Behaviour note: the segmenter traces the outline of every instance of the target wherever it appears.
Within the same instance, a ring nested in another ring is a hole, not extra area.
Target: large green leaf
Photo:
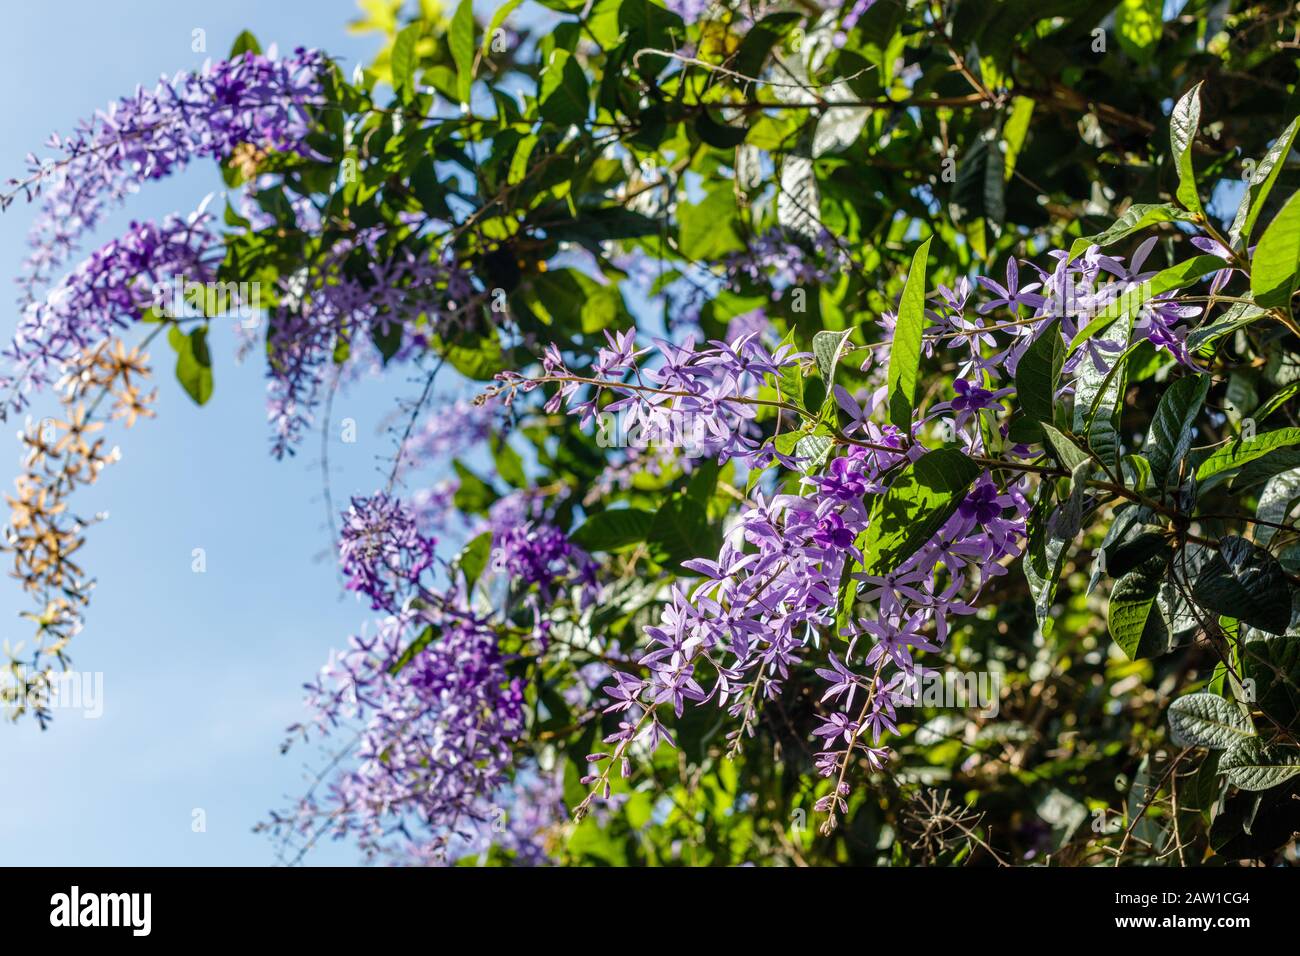
[[[813,337],[813,351],[817,367],[829,391],[833,388],[836,369],[848,338],[852,333],[852,329],[842,331],[820,331]]]
[[[1290,197],[1265,230],[1254,253],[1251,270],[1251,290],[1256,303],[1264,308],[1282,308],[1290,313],[1290,301],[1300,281],[1300,191]]]
[[[1103,248],[1124,238],[1158,223],[1172,221],[1187,221],[1193,218],[1192,214],[1185,211],[1170,203],[1156,204],[1134,203],[1109,227],[1100,233],[1075,239],[1070,248],[1070,257],[1074,258],[1091,246],[1096,245]]]
[[[1229,241],[1234,248],[1248,246],[1254,226],[1290,152],[1300,126],[1300,117],[1296,117],[1268,150],[1251,175],[1248,188],[1243,195],[1229,233]]]
[[[1108,625],[1112,637],[1131,660],[1159,655],[1170,650],[1170,635],[1156,603],[1160,586],[1167,568],[1167,559],[1161,555],[1148,560],[1123,576],[1115,583],[1109,600]]]
[[[686,495],[677,495],[667,501],[655,513],[646,539],[650,546],[651,557],[659,564],[678,569],[683,561],[702,556],[716,556],[718,545],[715,534],[708,524],[706,507],[695,499]]]
[[[1236,742],[1220,759],[1219,770],[1227,773],[1228,781],[1240,789],[1250,791],[1261,791],[1270,789],[1283,783],[1300,773],[1300,749],[1273,744],[1265,744],[1259,737],[1249,737]]]
[[[1018,403],[1027,416],[1035,422],[1053,422],[1055,395],[1061,370],[1065,357],[1065,350],[1060,331],[1060,322],[1058,318],[1045,326],[1019,360],[1015,376]]]
[[[489,484],[456,459],[452,464],[458,480],[458,486],[453,497],[453,502],[456,508],[468,514],[486,515],[492,504],[497,500],[498,496]]]
[[[1197,192],[1196,181],[1192,158],[1192,149],[1199,131],[1200,117],[1200,106],[1199,93],[1201,84],[1199,82],[1176,103],[1170,118],[1170,141],[1178,178],[1176,197],[1190,212],[1203,215],[1203,209]]]
[[[1274,634],[1286,632],[1291,616],[1291,595],[1284,570],[1268,551],[1241,537],[1228,535],[1220,540],[1218,551],[1197,574],[1192,587],[1192,596],[1198,604]]]
[[[1254,735],[1254,728],[1239,704],[1211,693],[1194,693],[1179,697],[1169,707],[1168,716],[1173,742],[1179,746],[1198,746],[1214,749],[1227,749],[1238,741]]]
[[[871,575],[885,574],[897,568],[937,532],[960,505],[968,488],[981,473],[981,469],[965,455],[954,449],[937,449],[924,454],[915,462],[905,467],[887,491],[873,500],[868,528],[860,534],[857,543],[864,556],[862,570]]]
[[[1088,455],[1075,444],[1070,438],[1050,424],[1044,423],[1043,429],[1059,463],[1066,469],[1073,472],[1081,462],[1088,460]]]
[[[697,261],[709,261],[745,247],[735,229],[736,202],[733,190],[729,187],[712,191],[698,204],[679,206],[679,250],[686,259]]]
[[[414,660],[435,638],[435,633],[431,625],[426,625],[417,637],[403,651],[397,660],[389,668],[390,675],[396,675]]]
[[[587,550],[611,552],[640,543],[648,537],[655,522],[656,513],[645,509],[627,508],[618,508],[602,511],[590,516],[570,537],[575,543]]]
[[[587,118],[589,107],[589,89],[586,74],[577,60],[564,49],[553,50],[549,62],[541,75],[538,94],[540,115],[545,119],[558,126],[568,126],[582,123]]]
[[[394,89],[403,100],[409,100],[414,91],[414,78],[417,61],[416,46],[422,31],[422,25],[417,22],[409,25],[398,33],[390,53],[390,67]]]
[[[1190,332],[1187,338],[1187,345],[1190,351],[1208,350],[1212,345],[1236,331],[1249,325],[1263,318],[1268,314],[1266,310],[1247,302],[1237,302],[1229,310],[1212,322],[1197,328]]]
[[[492,531],[483,531],[467,543],[455,560],[455,566],[461,570],[465,577],[467,590],[472,591],[475,584],[482,575],[488,564],[491,552],[492,538]]]
[[[1300,500],[1300,468],[1293,468],[1270,478],[1261,493],[1256,508],[1256,517],[1262,522],[1268,522],[1272,524],[1260,524],[1255,529],[1255,539],[1258,544],[1267,547],[1277,530],[1272,525],[1285,523],[1295,503]]]
[[[1130,352],[1131,318],[1113,324],[1102,332],[1100,338],[1122,352],[1105,372],[1099,370],[1089,355],[1081,362],[1076,376],[1075,403],[1073,415],[1073,432],[1085,437],[1087,446],[1095,456],[1113,470],[1118,468],[1121,455],[1119,424],[1124,394],[1125,359]]]
[[[475,25],[473,9],[473,0],[461,0],[452,19],[448,34],[448,41],[457,73],[457,89],[460,102],[465,105],[469,105],[473,76],[473,67],[475,51],[474,35]]]
[[[1137,61],[1144,64],[1150,61],[1161,37],[1163,0],[1122,0],[1115,14],[1115,30],[1122,50]]]
[[[1290,634],[1246,641],[1241,648],[1242,675],[1253,682],[1253,698],[1255,706],[1284,727],[1290,727],[1300,712],[1300,636]]]
[[[910,430],[915,403],[916,386],[919,368],[922,331],[924,324],[926,273],[931,238],[927,238],[915,252],[900,301],[887,374],[889,417],[892,423],[906,432]]]
[[[168,339],[176,353],[176,377],[188,395],[199,405],[206,404],[213,391],[213,378],[210,355],[206,337],[206,327],[201,326],[194,328],[189,334],[183,333],[178,325],[172,325],[168,333]]]
[[[1196,481],[1205,488],[1218,483],[1227,473],[1280,449],[1300,443],[1300,428],[1283,428],[1257,435],[1252,439],[1233,440],[1213,453],[1198,466],[1196,473]]]
[[[1066,542],[1060,537],[1048,534],[1048,528],[1052,521],[1052,482],[1043,482],[1028,525],[1028,538],[1022,564],[1022,569],[1034,600],[1035,614],[1041,632],[1045,637],[1050,635],[1054,621],[1051,612],[1067,553]]]
[[[1199,375],[1181,378],[1165,391],[1160,400],[1147,437],[1144,449],[1145,455],[1150,464],[1153,479],[1157,488],[1162,490],[1166,485],[1170,471],[1186,454],[1191,445],[1193,425],[1200,412],[1211,383],[1209,375]]]
[[[523,0],[509,0],[496,9],[483,36],[480,52],[480,56],[487,56],[490,50],[495,32],[501,27],[512,12],[521,4]]]

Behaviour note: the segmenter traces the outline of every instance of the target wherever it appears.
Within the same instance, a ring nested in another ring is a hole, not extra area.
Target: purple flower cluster
[[[811,254],[801,245],[793,241],[780,228],[772,228],[756,237],[743,252],[735,253],[727,258],[724,267],[732,285],[741,279],[769,285],[773,288],[772,297],[777,300],[783,290],[796,286],[815,285],[833,280],[843,261],[844,254],[834,236],[825,229],[820,231]]]
[[[404,470],[413,470],[429,465],[444,465],[471,447],[487,441],[502,415],[498,404],[490,400],[478,402],[462,399],[437,401],[436,397],[430,404],[436,408],[436,412],[428,415],[406,440],[400,454],[400,467]]]
[[[665,5],[668,9],[680,16],[688,25],[703,19],[711,7],[715,5],[716,0],[666,0]]]
[[[320,400],[328,369],[334,368],[335,349],[341,338],[363,341],[373,336],[396,336],[399,343],[394,361],[425,351],[429,333],[442,333],[454,318],[473,304],[475,293],[467,274],[455,264],[405,250],[391,256],[381,250],[385,232],[377,227],[337,242],[321,260],[296,275],[282,280],[281,302],[273,317],[269,340],[269,417],[273,426],[273,453],[278,457],[291,452],[312,420],[312,411]],[[423,313],[431,318],[430,324],[417,333],[414,320]],[[366,263],[363,271],[348,267],[360,259]]]
[[[507,575],[513,586],[523,589],[538,587],[542,601],[550,601],[557,586],[581,586],[580,591],[592,591],[596,581],[596,566],[584,552],[575,546],[558,527],[544,522],[505,523],[494,521],[492,564],[494,570]]]
[[[106,212],[147,181],[164,178],[198,158],[226,159],[241,144],[260,150],[289,151],[306,154],[307,108],[321,101],[321,75],[328,62],[319,51],[299,49],[284,59],[248,53],[161,81],[152,89],[140,89],[80,124],[70,136],[53,135],[46,144],[59,155],[43,161],[29,155],[31,179],[42,195],[41,211],[28,237],[33,250],[25,264],[26,272],[21,281],[27,302],[36,298],[35,290],[51,280],[53,271],[68,260],[84,234],[94,229]]]
[[[307,793],[293,812],[273,814],[270,827],[286,837],[295,834],[311,843],[321,834],[353,835],[365,853],[379,856],[392,848],[386,842],[396,831],[442,851],[455,839],[469,840],[494,818],[494,796],[508,785],[513,745],[524,729],[523,693],[519,681],[509,678],[494,630],[475,616],[452,594],[441,603],[382,621],[374,638],[354,637],[345,652],[333,657],[308,689],[308,705],[316,711],[315,726],[324,734],[342,724],[356,727],[357,738],[340,756],[351,760],[328,779],[325,794]],[[403,653],[426,627],[432,639],[403,667]],[[420,837],[410,831],[412,824],[421,827]]]
[[[158,303],[154,287],[157,282],[169,285],[177,274],[190,281],[205,282],[212,280],[220,254],[218,241],[211,229],[211,217],[201,211],[183,219],[172,215],[160,223],[133,222],[125,234],[98,249],[39,300],[29,303],[22,313],[14,339],[3,355],[13,364],[16,389],[9,412],[23,407],[26,393],[58,378],[68,363],[87,348],[106,340],[119,328],[129,325]]]
[[[326,735],[342,724],[356,725],[357,742],[346,745],[325,795],[309,792],[292,813],[273,814],[269,827],[287,837],[295,834],[311,842],[319,833],[354,834],[367,854],[381,854],[391,830],[417,820],[434,846],[445,847],[455,836],[468,840],[491,815],[493,796],[508,783],[512,747],[525,725],[520,683],[510,677],[491,622],[471,610],[466,595],[454,583],[441,591],[431,585],[434,541],[419,532],[413,514],[401,503],[382,493],[353,501],[345,515],[338,553],[348,587],[370,597],[372,608],[386,612],[373,637],[354,636],[345,652],[333,656],[308,691],[308,705],[314,712],[312,727]]]
[[[992,295],[969,316],[967,306],[971,288],[963,279],[955,290],[940,289],[928,314],[933,323],[926,340],[932,350],[936,342],[948,341],[948,348],[965,353],[958,373],[965,378],[983,372],[995,377],[1014,375],[1019,359],[1043,327],[1058,317],[1067,342],[1094,318],[1123,297],[1138,295],[1141,284],[1156,273],[1143,268],[1158,239],[1154,237],[1140,244],[1127,264],[1123,257],[1105,254],[1095,245],[1073,259],[1064,250],[1049,253],[1056,262],[1050,271],[1026,262],[1036,275],[1036,281],[1022,282],[1019,262],[1013,258],[1007,263],[1005,284],[982,276],[975,281]],[[1184,364],[1193,364],[1186,350],[1187,320],[1201,313],[1201,307],[1178,304],[1175,291],[1148,298],[1135,308],[1129,342],[1146,339]],[[1074,372],[1086,357],[1103,376],[1122,347],[1095,335],[1066,362],[1065,371]],[[1219,288],[1226,280],[1223,270],[1210,278]],[[989,321],[996,312],[1002,321]]]
[[[1006,573],[1002,561],[1020,554],[1028,510],[1024,478],[999,485],[985,472],[938,533],[898,567],[881,576],[853,571],[848,562],[862,558],[855,543],[871,521],[865,497],[885,492],[897,469],[921,451],[914,438],[873,420],[885,402],[883,387],[867,395],[865,405],[837,386],[836,400],[848,419],[846,451],[803,479],[804,491],[756,497],[729,530],[717,559],[692,559],[684,565],[702,577],[694,587],[675,585],[659,624],[646,628],[648,648],[638,661],[644,673],[616,672],[608,710],[627,714],[607,740],[614,752],[591,757],[607,766],[586,779],[607,792],[610,767],[630,772],[626,751],[638,739],[651,748],[672,738],[660,716],[668,706],[679,717],[687,704],[717,703],[739,723],[730,735],[735,747],[750,732],[762,701],[778,696],[792,669],[811,658],[827,686],[821,698],[826,709],[814,734],[823,741],[817,769],[837,782],[817,808],[834,816],[846,809],[846,769],[855,753],[880,768],[889,755],[879,744],[882,734],[896,731],[901,689],[915,684],[921,672],[914,652],[939,650],[947,640],[955,616],[972,614],[974,599],[989,580]],[[608,347],[599,350],[590,376],[573,375],[553,348],[544,359],[544,378],[561,384],[548,406],[590,420],[598,410],[625,408],[645,416],[666,407],[673,414],[708,412],[714,452],[721,458],[733,455],[758,468],[779,455],[746,434],[753,421],[753,385],[772,381],[799,358],[786,346],[772,356],[750,336],[697,349],[691,339],[679,346],[656,342],[662,365],[649,371],[638,365],[639,351],[631,334],[608,336]],[[951,433],[972,455],[985,453],[977,415],[1004,413],[1000,400],[1010,392],[959,379],[954,400],[935,406],[931,418],[948,417]],[[840,615],[840,587],[847,570],[869,611],[845,622]],[[601,407],[605,391],[618,397]],[[837,655],[835,638],[848,642]],[[506,375],[511,387],[527,388]]]
[[[696,350],[693,334],[678,345],[662,339],[655,340],[655,349],[636,349],[634,332],[605,333],[609,347],[600,348],[588,376],[570,371],[557,347],[550,345],[543,358],[544,381],[558,382],[561,386],[545,406],[552,413],[565,406],[587,426],[598,413],[622,415],[624,428],[631,429],[641,422],[652,428],[673,432],[673,422],[686,423],[674,433],[698,436],[701,451],[724,462],[735,456],[753,467],[762,467],[774,460],[794,461],[759,441],[754,397],[769,378],[797,365],[802,356],[787,344],[770,351],[762,344],[757,331],[742,335],[729,342],[709,341],[708,347]],[[529,391],[540,383],[509,372],[498,375],[509,401],[517,391]],[[651,351],[657,351],[657,364],[647,369],[638,360]],[[619,396],[603,406],[600,400],[607,389]]]
[[[846,770],[855,754],[877,770],[889,760],[880,737],[897,731],[897,710],[923,673],[915,653],[942,649],[957,616],[972,614],[980,591],[1023,549],[1029,507],[1026,476],[997,482],[989,471],[980,476],[942,528],[899,566],[879,575],[852,570],[857,539],[871,522],[864,498],[885,491],[897,466],[922,450],[916,441],[923,425],[936,425],[974,457],[989,454],[979,419],[999,425],[1017,363],[1036,335],[1055,317],[1067,341],[1103,310],[1155,273],[1142,271],[1155,240],[1141,245],[1128,263],[1093,246],[1075,260],[1058,251],[1051,272],[1034,267],[1038,281],[1022,283],[1018,260],[1008,262],[1005,283],[981,277],[975,281],[988,295],[971,313],[972,284],[965,278],[932,294],[924,349],[931,355],[944,344],[961,354],[951,399],[933,404],[908,434],[875,420],[886,398],[883,386],[868,394],[863,405],[837,385],[834,396],[845,418],[845,451],[803,479],[803,494],[757,495],[728,533],[717,559],[685,562],[702,580],[692,588],[675,584],[660,623],[645,629],[650,645],[639,661],[646,673],[616,672],[608,709],[627,715],[607,741],[614,751],[590,756],[605,767],[585,779],[607,794],[612,766],[630,772],[626,751],[638,739],[651,748],[672,738],[660,715],[668,705],[679,717],[687,703],[716,702],[740,722],[731,739],[751,731],[760,701],[777,696],[793,668],[813,655],[816,672],[826,683],[816,736],[823,742],[817,769],[835,784],[816,806],[833,820],[847,810]],[[733,455],[758,468],[777,456],[753,437],[753,387],[799,360],[787,347],[769,356],[750,335],[697,350],[691,338],[681,345],[656,342],[663,364],[650,372],[639,367],[632,334],[607,337],[589,376],[574,375],[553,346],[544,357],[542,380],[561,383],[547,409],[566,408],[586,422],[600,411],[627,409],[634,415],[707,413],[712,452],[723,460]],[[1200,313],[1164,294],[1141,303],[1134,316],[1130,340],[1146,339],[1187,363],[1182,320]],[[1096,339],[1066,365],[1071,374],[1089,360],[1104,374],[1118,348]],[[847,571],[867,612],[845,624],[839,589]],[[762,257],[732,262],[733,273],[756,278],[781,257],[768,248]],[[776,268],[783,282],[809,279],[789,264]],[[512,390],[530,387],[515,377],[503,377]],[[887,340],[895,317],[883,319]],[[835,637],[848,642],[837,654]],[[618,397],[601,406],[606,391]]]
[[[456,574],[446,586],[434,585],[434,540],[421,533],[415,512],[392,497],[381,493],[353,500],[343,519],[338,556],[349,588],[370,597],[372,608],[385,613],[373,637],[355,636],[307,688],[312,730],[334,736],[343,725],[356,732],[322,778],[325,792],[309,791],[291,811],[273,813],[265,828],[307,847],[322,835],[352,836],[369,856],[439,864],[493,845],[525,863],[546,862],[546,849],[538,833],[559,818],[557,785],[515,766],[514,749],[525,728],[524,687],[506,669],[513,659],[502,650],[491,612],[473,608]],[[509,574],[513,584],[535,585],[533,609],[537,619],[569,586],[594,595],[595,564],[527,504],[494,514],[492,568]],[[310,727],[298,724],[290,730],[307,735]]]
[[[349,589],[358,591],[371,599],[373,610],[383,610],[391,614],[400,614],[402,599],[418,590],[420,577],[433,563],[435,540],[420,534],[414,515],[401,501],[382,494],[366,498],[354,498],[344,515],[339,544],[339,563]]]

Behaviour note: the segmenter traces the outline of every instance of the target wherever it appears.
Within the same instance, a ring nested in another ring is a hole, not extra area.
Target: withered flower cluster
[[[94,483],[105,466],[120,457],[118,447],[109,445],[102,433],[106,418],[123,419],[129,428],[139,417],[152,417],[156,391],[143,391],[149,375],[148,354],[115,338],[81,353],[58,384],[62,418],[29,419],[19,437],[23,447],[22,472],[15,480],[16,494],[4,496],[11,509],[0,550],[13,555],[13,573],[36,603],[37,610],[23,614],[37,626],[30,650],[24,654],[24,644],[3,646],[5,680],[0,681],[0,703],[13,720],[30,710],[43,728],[51,718],[50,679],[55,667],[68,668],[67,643],[82,628],[82,616],[94,584],[74,558],[85,542],[83,531],[99,517],[86,520],[69,510],[68,499],[77,487]]]

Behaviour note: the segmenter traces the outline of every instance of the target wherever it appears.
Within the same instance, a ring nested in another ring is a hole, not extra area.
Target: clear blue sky
[[[29,720],[0,728],[0,865],[262,864],[274,862],[269,842],[250,828],[287,795],[300,792],[304,763],[317,755],[310,746],[279,755],[284,727],[302,715],[300,686],[367,616],[365,608],[339,593],[332,560],[318,560],[328,546],[316,436],[296,459],[277,463],[268,456],[263,368],[254,355],[242,368],[235,363],[229,330],[213,337],[215,394],[206,407],[196,408],[174,381],[169,347],[153,348],[161,391],[158,418],[113,434],[125,457],[76,500],[81,514],[109,509],[109,520],[89,530],[83,563],[99,579],[85,630],[71,647],[77,670],[104,672],[104,713],[97,721],[63,713],[44,734]],[[0,180],[23,173],[26,153],[137,84],[201,64],[205,56],[191,51],[193,29],[205,29],[209,55],[223,56],[241,29],[253,29],[263,44],[320,46],[350,66],[374,53],[376,37],[348,35],[344,26],[357,12],[351,0],[229,0],[225,2],[59,0],[11,6],[0,34],[0,83],[8,92],[0,138]],[[403,374],[336,400],[335,416],[357,419],[357,444],[331,443],[334,500],[369,491],[380,481],[375,456],[391,449],[378,430],[395,392],[413,390]],[[221,186],[214,167],[208,164],[145,190],[97,234],[101,241],[120,231],[128,219],[191,211],[204,194]],[[14,279],[33,209],[17,204],[0,218],[0,335],[7,341],[15,326]],[[0,576],[0,639],[24,640],[29,625],[15,616],[29,607],[15,580]],[[0,481],[7,491],[18,466],[16,422],[0,429]],[[347,845],[320,848],[309,863],[352,863],[358,857]],[[206,548],[208,573],[191,572],[191,551]],[[207,832],[191,832],[193,809],[206,810]]]

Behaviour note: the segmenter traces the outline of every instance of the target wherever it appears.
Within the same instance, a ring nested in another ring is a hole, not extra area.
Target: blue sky
[[[295,459],[277,462],[269,457],[263,369],[255,357],[236,365],[233,335],[226,329],[213,340],[215,393],[206,407],[197,408],[174,381],[170,349],[159,339],[152,349],[160,395],[158,418],[112,434],[124,457],[75,501],[80,514],[109,510],[109,520],[90,529],[83,563],[99,580],[85,629],[71,647],[77,670],[104,674],[104,711],[98,720],[64,712],[44,734],[30,721],[0,725],[0,865],[271,864],[273,847],[250,827],[302,787],[304,766],[318,755],[310,746],[279,755],[284,728],[302,715],[300,686],[367,616],[365,607],[340,594],[331,560],[320,560],[328,547],[317,434]],[[374,53],[376,37],[348,35],[344,24],[356,14],[352,0],[185,2],[68,0],[55,4],[14,4],[0,33],[0,84],[9,91],[0,139],[0,180],[24,173],[24,155],[107,102],[164,73],[200,66],[205,55],[191,50],[194,29],[205,29],[208,55],[223,56],[240,30],[252,29],[264,44],[320,46],[350,67]],[[359,441],[330,445],[334,500],[369,491],[381,482],[376,456],[392,450],[379,428],[394,396],[415,391],[400,372],[336,400],[335,418],[354,417]],[[221,183],[211,163],[153,185],[96,234],[100,242],[120,231],[128,220],[188,211]],[[15,325],[13,284],[34,210],[17,203],[0,220],[0,335],[7,341]],[[15,615],[29,606],[16,581],[0,576],[0,639],[24,640],[29,626]],[[0,427],[0,481],[7,490],[18,467],[17,422]],[[308,863],[352,863],[358,856],[347,845],[321,847]],[[193,574],[191,553],[198,546],[206,550],[207,573]],[[192,812],[205,810],[207,832],[192,832]]]

